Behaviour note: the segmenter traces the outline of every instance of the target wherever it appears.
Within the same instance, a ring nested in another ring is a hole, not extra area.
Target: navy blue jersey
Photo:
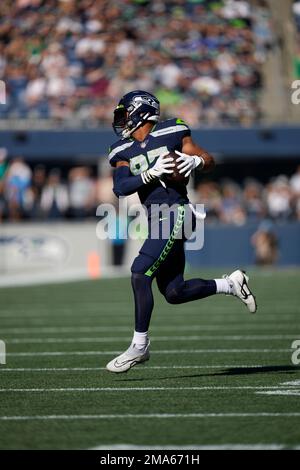
[[[150,168],[154,165],[157,158],[164,153],[177,150],[182,151],[182,139],[191,134],[190,130],[186,123],[180,119],[175,118],[157,123],[152,130],[142,142],[132,139],[123,139],[118,141],[109,148],[109,162],[115,168],[117,161],[125,161],[129,163],[130,171],[132,175],[138,175]],[[142,204],[147,206],[151,204],[166,204],[170,205],[178,203],[188,202],[186,184],[175,182],[165,179],[164,181],[166,186],[165,188],[160,181],[156,180],[139,188],[138,193]]]

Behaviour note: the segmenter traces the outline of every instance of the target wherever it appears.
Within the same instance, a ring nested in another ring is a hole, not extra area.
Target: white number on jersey
[[[132,174],[134,175],[138,175],[147,170],[154,160],[161,155],[168,152],[168,147],[164,146],[157,149],[154,149],[147,152],[147,155],[141,154],[134,157],[130,159],[130,169]]]

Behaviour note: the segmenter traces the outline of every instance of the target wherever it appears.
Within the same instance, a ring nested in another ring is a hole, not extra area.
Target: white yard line
[[[1,327],[1,334],[44,334],[87,333],[108,333],[106,332],[118,333],[122,332],[127,333],[132,333],[132,328],[128,326],[73,326],[69,327],[63,326],[43,326],[21,327]],[[197,331],[216,331],[220,332],[224,331],[267,330],[272,331],[286,329],[295,331],[295,324],[288,324],[256,323],[254,324],[239,325],[234,324],[226,325],[222,324],[198,325],[185,325],[155,326],[151,327],[151,332],[190,331],[194,332]],[[300,333],[300,324],[299,326],[299,335]]]
[[[293,381],[292,381],[280,383],[278,387],[274,389],[265,391],[261,392],[256,392],[256,394],[272,395],[287,396],[300,396],[300,380],[295,380]],[[294,388],[289,388],[292,387]]]
[[[277,391],[280,390],[280,386],[187,386],[185,387],[74,387],[52,388],[0,388],[0,393],[49,393],[69,392],[73,393],[74,392],[134,392],[139,391],[143,392],[148,391],[207,391],[213,390],[215,391],[244,390],[273,390]]]
[[[163,446],[143,445],[117,444],[101,445],[94,447],[88,450],[204,450],[270,450],[285,450],[283,449],[299,450],[299,446],[291,446],[283,444],[264,444],[223,444],[219,445],[215,444],[207,445],[182,445],[184,446],[170,445]]]
[[[102,301],[98,304],[87,302],[81,305],[82,309],[82,313],[75,312],[70,302],[70,306],[66,307],[58,306],[54,311],[50,313],[48,308],[45,308],[45,304],[41,305],[37,303],[29,306],[14,304],[15,308],[21,313],[15,313],[10,309],[2,309],[0,315],[0,319],[7,318],[14,318],[19,319],[24,318],[38,318],[43,317],[48,318],[64,316],[75,317],[73,318],[79,317],[80,319],[83,315],[92,316],[98,315],[105,316],[111,315],[106,310],[106,308],[114,309],[114,306],[118,311],[118,315],[122,316],[127,314],[123,312],[124,307],[128,306],[128,309],[132,307],[132,304],[125,301],[116,302],[106,301]],[[80,307],[79,301],[75,306]]]
[[[157,342],[162,341],[162,342],[185,341],[185,342],[192,341],[265,341],[288,340],[294,340],[297,335],[296,333],[293,335],[223,335],[217,336],[211,335],[177,336],[152,336],[151,339]],[[46,343],[51,344],[57,344],[96,343],[111,343],[124,341],[129,342],[131,341],[131,337],[126,337],[122,336],[116,337],[109,337],[84,337],[62,338],[56,338],[52,337],[48,338],[15,338],[6,340],[6,344],[42,344]],[[300,339],[300,331],[298,336]]]
[[[83,307],[81,315],[75,314],[73,308],[68,311],[61,311],[60,309],[52,313],[44,313],[39,311],[35,314],[23,313],[19,314],[15,314],[12,312],[0,315],[0,321],[19,322],[23,323],[26,320],[49,322],[53,321],[68,320],[78,322],[76,321],[84,318],[91,322],[95,322],[101,318],[109,321],[113,316],[121,320],[126,320],[132,317],[133,306],[130,307],[126,313],[119,314],[121,313],[110,305],[106,310],[111,310],[109,314],[100,310],[94,312],[88,311]],[[215,312],[210,316],[200,311],[198,312],[189,311],[185,316],[189,318],[193,317],[193,321],[197,319],[204,321],[210,322],[213,317],[213,321],[223,322],[229,324],[240,324],[238,314],[231,314],[225,311],[222,313],[217,313]],[[291,321],[297,320],[297,312],[291,314],[285,313],[283,317],[280,313],[276,314],[266,314],[264,317],[264,323],[278,321],[283,325],[289,325]],[[168,319],[172,318],[174,322],[182,320],[184,316],[182,311],[164,312],[163,317]],[[240,315],[247,315],[247,312],[241,312]],[[250,317],[245,319],[250,322]],[[122,308],[123,310],[125,308],[123,303]]]
[[[266,354],[281,352],[290,352],[290,348],[272,348],[268,349],[195,349],[169,350],[151,351],[151,354],[215,354],[219,353],[223,354],[230,353],[235,354],[246,353],[268,353]],[[94,356],[111,355],[115,355],[120,354],[120,351],[49,351],[45,352],[45,351],[38,352],[17,352],[11,353],[9,352],[5,355],[12,357],[28,357],[51,356]]]
[[[147,366],[147,370],[157,370],[196,369],[215,369],[238,368],[256,368],[269,367],[262,365],[243,365],[235,364],[231,365],[225,364],[223,365],[186,365],[182,366],[178,365],[168,366]],[[95,371],[106,370],[106,367],[77,367],[45,368],[4,368],[0,366],[0,373],[3,372],[45,372],[49,371],[54,372],[82,371]],[[132,370],[137,371],[142,369],[136,368]]]
[[[43,316],[47,318],[66,316],[74,318],[81,318],[83,315],[89,317],[111,317],[112,311],[119,317],[125,317],[129,316],[133,308],[133,303],[130,301],[123,300],[121,301],[102,301],[98,303],[84,302],[85,303],[75,302],[76,309],[80,308],[82,311],[74,310],[71,301],[68,306],[56,306],[55,310],[51,312],[45,307],[45,303],[41,304],[37,303],[30,305],[14,303],[14,311],[10,308],[2,308],[0,314],[0,319],[9,318],[14,318],[18,319],[27,318],[39,318]],[[287,306],[282,303],[282,309],[277,302],[277,313],[274,309],[273,305],[269,304],[273,309],[272,313],[266,312],[264,316],[269,319],[279,319],[287,321],[297,316],[298,304]],[[215,305],[213,316],[228,319],[235,319],[239,317],[239,312],[231,312],[230,305],[226,307]],[[210,315],[201,307],[196,308],[190,308],[188,314],[190,316],[195,315],[205,317]],[[183,312],[179,309],[173,310],[164,311],[164,316],[181,317]],[[285,312],[283,319],[282,317],[282,311],[283,307]],[[263,306],[268,307],[265,301]]]
[[[300,380],[293,380],[295,381],[290,381],[281,383],[281,385],[290,386],[300,386]],[[299,370],[300,372],[300,367]]]
[[[280,390],[277,386],[277,389],[275,390],[271,390],[259,392],[256,392],[256,394],[265,395],[285,396],[300,396],[300,389],[288,389]]]
[[[159,413],[145,414],[109,414],[87,415],[55,415],[17,416],[0,416],[0,421],[36,421],[43,420],[41,421],[54,420],[103,420],[110,419],[108,420],[133,419],[181,419],[185,418],[189,419],[194,418],[199,419],[204,418],[256,418],[261,417],[265,418],[268,417],[273,418],[280,417],[300,417],[300,412],[294,412],[280,413],[272,412],[244,413],[237,413],[234,412],[230,413],[190,413],[166,414]]]

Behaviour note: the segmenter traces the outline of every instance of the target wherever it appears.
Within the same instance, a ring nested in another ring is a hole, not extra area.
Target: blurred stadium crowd
[[[294,73],[296,78],[300,78],[300,0],[294,0],[293,10],[296,24],[297,28],[296,48],[295,65],[295,69]]]
[[[155,93],[161,101],[163,117],[179,115],[193,127],[201,125],[229,124],[250,125],[261,118],[260,97],[262,86],[261,67],[273,42],[270,14],[265,0],[252,0],[251,4],[244,0],[165,0],[52,0],[0,0],[0,77],[7,85],[7,104],[0,107],[0,118],[48,120],[55,124],[59,122],[69,126],[75,121],[87,126],[110,125],[113,107],[118,97],[133,89],[146,89]]]
[[[0,220],[18,221],[22,219],[41,220],[81,219],[95,216],[97,205],[104,202],[116,203],[112,190],[112,176],[108,173],[98,178],[91,167],[84,166],[71,168],[65,176],[59,168],[46,169],[43,165],[37,165],[33,169],[20,157],[13,159],[8,164],[5,157],[5,150],[0,150]],[[267,218],[276,221],[300,220],[300,166],[291,178],[282,175],[272,178],[267,185],[263,185],[256,179],[245,180],[243,185],[239,185],[231,180],[224,180],[220,182],[202,181],[191,192],[191,202],[205,204],[208,222],[219,222],[238,225],[243,225],[248,221],[258,222]]]

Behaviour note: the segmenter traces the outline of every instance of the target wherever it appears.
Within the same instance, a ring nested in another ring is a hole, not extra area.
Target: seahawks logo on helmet
[[[137,96],[133,99],[134,103],[139,103],[137,104],[143,103],[147,105],[153,106],[155,109],[159,109],[159,104],[158,100],[146,95],[142,96]]]
[[[127,138],[147,121],[157,122],[159,120],[160,112],[160,105],[158,99],[150,93],[140,90],[136,90],[124,95],[115,109],[114,114],[113,127],[117,135]]]

